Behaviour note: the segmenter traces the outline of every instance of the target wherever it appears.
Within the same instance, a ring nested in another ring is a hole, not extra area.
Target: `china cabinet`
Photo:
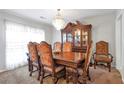
[[[62,44],[65,42],[71,42],[73,47],[72,50],[76,52],[85,52],[88,44],[91,40],[91,31],[92,25],[91,24],[85,25],[82,24],[78,21],[75,22],[77,23],[71,23],[71,22],[67,24],[65,28],[61,30],[61,40]]]

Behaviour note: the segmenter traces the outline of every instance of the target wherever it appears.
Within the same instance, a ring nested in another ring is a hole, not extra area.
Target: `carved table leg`
[[[76,69],[76,72],[73,72],[73,83],[76,84],[78,83],[78,73]]]
[[[66,83],[69,83],[69,73],[70,72],[66,71]]]
[[[86,84],[87,82],[86,83],[87,79],[87,72],[84,71],[83,78],[83,83]]]

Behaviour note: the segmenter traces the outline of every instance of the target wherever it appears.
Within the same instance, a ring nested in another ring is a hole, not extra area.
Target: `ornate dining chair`
[[[53,83],[57,83],[58,78],[57,75],[58,74],[62,72],[62,71],[66,71],[65,70],[64,66],[62,66],[56,65],[54,61],[55,61],[53,58],[52,54],[52,50],[51,45],[50,46],[47,42],[43,41],[37,46],[39,53],[41,65],[41,79],[40,83],[43,83],[43,78],[46,76],[44,75],[46,71],[48,73],[51,75],[52,75],[52,77]]]
[[[61,42],[56,42],[54,43],[53,52],[57,53],[61,52]]]
[[[102,41],[100,41],[96,43],[96,51],[93,56],[94,60],[94,67],[96,70],[96,64],[99,62],[107,63],[108,69],[109,67],[109,72],[111,72],[111,63],[113,60],[113,56],[109,53],[108,46],[108,42]]]
[[[72,50],[72,43],[70,42],[64,42],[63,47],[63,52],[71,52]]]
[[[85,61],[83,65],[81,65],[83,66],[78,69],[78,73],[80,77],[79,78],[79,83],[87,83],[87,77],[90,81],[91,79],[89,73],[89,68],[91,60],[92,55],[93,43],[92,41],[91,41],[87,48],[85,57]],[[84,81],[82,82],[81,80],[80,82],[80,78]]]
[[[78,78],[77,77],[78,81],[77,79],[78,83],[87,83],[87,77],[90,81],[89,69],[90,61],[92,54],[92,40],[91,42],[87,47],[86,54],[85,55],[85,59],[84,63],[80,66],[79,66],[77,70],[75,70],[69,67],[66,67],[66,78],[67,84],[69,82],[69,78],[73,78],[73,75],[77,76]]]
[[[30,74],[31,77],[32,75],[32,73],[36,71],[38,71],[38,81],[40,78],[40,70],[39,59],[38,54],[37,47],[36,47],[38,43],[34,42],[29,42],[28,47],[29,54],[28,52],[27,56],[28,54],[28,62]],[[35,67],[38,69],[34,70],[34,68]]]

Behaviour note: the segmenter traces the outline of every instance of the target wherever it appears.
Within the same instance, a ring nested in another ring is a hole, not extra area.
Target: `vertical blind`
[[[28,26],[12,22],[8,21],[5,22],[6,28],[6,65],[7,69],[11,69],[21,66],[25,64],[27,64],[27,59],[26,52],[28,52],[27,45],[29,41],[35,42],[39,42],[38,43],[45,40],[45,35],[44,30],[36,28],[35,28]]]

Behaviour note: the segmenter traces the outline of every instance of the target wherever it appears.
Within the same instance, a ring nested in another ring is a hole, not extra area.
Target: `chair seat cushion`
[[[96,55],[95,57],[95,61],[98,62],[111,62],[112,60],[109,56],[103,55]]]
[[[64,66],[55,66],[55,73],[57,73],[63,70],[64,70]],[[52,72],[52,68],[44,66],[46,67],[43,68],[47,71]]]

